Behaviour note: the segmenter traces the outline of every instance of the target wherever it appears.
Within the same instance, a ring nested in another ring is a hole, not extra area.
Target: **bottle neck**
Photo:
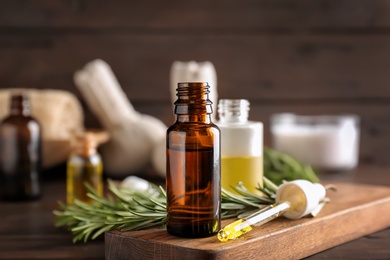
[[[29,96],[25,93],[16,94],[14,94],[11,96],[10,105],[10,114],[13,115],[22,115],[26,116],[30,115],[30,109]]]
[[[89,157],[97,153],[96,148],[97,147],[81,146],[77,148],[75,152],[79,155],[83,157]]]
[[[83,157],[89,157],[97,153],[97,143],[94,136],[92,135],[94,134],[86,133],[77,137],[76,140],[75,149],[75,153]]]
[[[191,122],[208,123],[212,123],[211,117],[210,114],[203,114],[199,115],[185,114],[185,115],[180,114],[178,115],[177,116],[177,121],[180,122]]]
[[[198,122],[211,123],[212,106],[212,102],[209,98],[209,90],[210,86],[206,83],[202,82],[191,82],[187,83],[178,83],[177,94],[178,99],[175,103],[175,113],[179,122]]]
[[[245,99],[221,99],[218,105],[218,109],[219,121],[223,123],[244,123],[248,122],[248,116],[250,108],[249,107],[249,101]]]

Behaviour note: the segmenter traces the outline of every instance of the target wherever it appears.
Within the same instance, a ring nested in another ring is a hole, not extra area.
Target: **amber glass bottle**
[[[179,83],[177,90],[178,99],[175,103],[176,122],[167,130],[167,176],[166,180],[167,192],[167,230],[170,234],[183,237],[206,237],[216,234],[220,228],[220,213],[221,199],[220,176],[220,129],[211,122],[212,104],[208,97],[209,93],[209,85],[205,83]]]
[[[28,95],[25,92],[20,94],[12,94],[10,102],[10,113],[1,123],[0,129],[1,145],[1,153],[0,158],[1,162],[0,177],[0,194],[3,200],[26,200],[39,198],[41,194],[40,178],[41,164],[41,128],[39,122],[30,115],[30,104]]]
[[[94,201],[87,196],[88,191],[85,184],[87,183],[95,189],[98,195],[103,195],[103,166],[101,158],[97,151],[97,141],[95,135],[91,132],[86,132],[76,137],[74,148],[73,152],[70,155],[67,162],[67,204],[73,204],[75,199],[90,203]]]

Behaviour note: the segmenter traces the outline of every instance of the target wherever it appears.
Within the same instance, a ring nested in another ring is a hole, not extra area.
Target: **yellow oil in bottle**
[[[239,182],[242,182],[246,188],[250,191],[254,193],[260,194],[262,193],[255,188],[259,185],[258,184],[262,185],[263,171],[263,156],[233,157],[227,157],[221,156],[221,185],[225,190],[236,193],[232,187],[232,186],[236,187]]]
[[[101,158],[96,149],[97,144],[96,137],[93,133],[88,132],[78,137],[77,136],[74,150],[70,155],[67,162],[67,183],[66,187],[67,199],[67,204],[73,204],[76,199],[87,203],[91,203],[94,201],[87,196],[88,190],[85,183],[87,183],[93,188],[94,188],[99,196],[103,195],[103,166]]]
[[[69,161],[67,167],[67,204],[73,204],[75,199],[77,199],[89,203],[93,202],[87,195],[88,191],[85,185],[86,182],[93,187],[96,191],[99,196],[103,194],[102,169],[102,165],[101,161],[96,164],[83,162],[84,163],[80,163]]]

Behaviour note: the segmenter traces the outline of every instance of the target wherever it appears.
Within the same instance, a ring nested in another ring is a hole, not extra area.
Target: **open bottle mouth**
[[[12,93],[10,101],[11,102],[10,105],[11,113],[16,113],[29,114],[30,111],[29,94],[23,91],[19,91],[17,92]]]
[[[210,87],[207,82],[182,82],[178,83],[177,92],[177,96],[178,98],[175,103],[175,114],[205,114],[203,113],[212,114],[212,103],[210,99],[209,100]]]
[[[249,101],[245,99],[221,99],[218,104],[218,110],[219,120],[222,122],[246,122],[248,118],[249,115],[250,105]]]

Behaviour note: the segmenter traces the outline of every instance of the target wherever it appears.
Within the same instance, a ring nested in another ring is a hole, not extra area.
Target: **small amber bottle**
[[[20,93],[11,95],[10,104],[10,114],[1,122],[0,131],[1,153],[0,158],[1,162],[0,177],[0,194],[3,200],[27,200],[39,198],[41,194],[40,174],[41,168],[41,127],[38,121],[30,115],[30,103],[28,93]]]
[[[101,158],[97,151],[97,142],[96,137],[93,132],[86,132],[77,136],[75,141],[74,150],[70,155],[67,162],[67,183],[66,187],[67,191],[67,204],[73,204],[75,199],[85,202],[90,203],[94,201],[87,196],[88,191],[85,184],[87,183],[93,187],[97,192],[98,196],[103,194],[103,166]]]
[[[176,121],[167,131],[167,174],[166,178],[167,196],[167,230],[170,234],[182,237],[205,237],[214,235],[220,230],[221,197],[220,176],[220,129],[211,121],[212,103],[208,98],[210,86],[206,83],[178,83],[177,94],[178,98],[175,104]]]

